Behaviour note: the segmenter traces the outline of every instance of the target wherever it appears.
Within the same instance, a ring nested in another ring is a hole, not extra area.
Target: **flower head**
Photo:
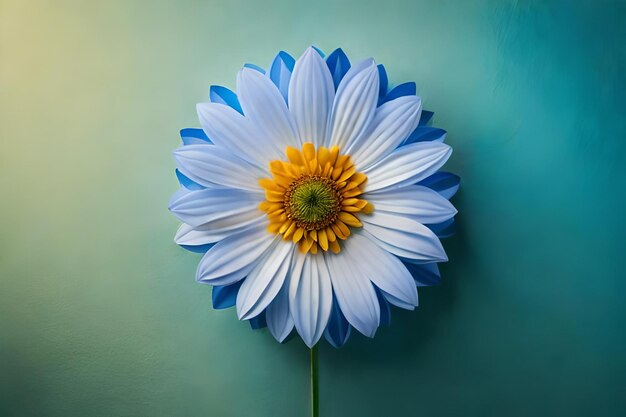
[[[345,344],[353,328],[372,338],[380,324],[389,323],[389,304],[409,310],[418,305],[417,287],[439,282],[437,263],[448,259],[438,238],[451,234],[455,210],[448,200],[458,189],[459,178],[439,170],[452,152],[443,142],[445,131],[424,125],[433,113],[423,111],[413,83],[403,84],[388,92],[385,69],[370,58],[352,67],[342,50],[336,50],[325,60],[319,50],[309,47],[297,61],[281,51],[266,73],[256,67],[244,66],[237,78],[237,94],[223,87],[211,87],[210,102],[197,105],[202,129],[181,130],[184,146],[175,151],[177,174],[182,186],[170,201],[170,209],[183,223],[174,240],[187,249],[205,253],[198,267],[197,281],[213,285],[213,302],[216,309],[237,305],[238,316],[256,328],[266,324],[274,337],[282,342],[294,327],[308,346],[315,345],[322,335],[335,347]]]

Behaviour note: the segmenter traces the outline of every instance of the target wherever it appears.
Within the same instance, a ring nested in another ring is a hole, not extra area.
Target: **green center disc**
[[[304,177],[294,183],[288,192],[286,197],[288,209],[290,216],[299,226],[309,230],[315,230],[325,227],[335,219],[341,206],[341,197],[335,186],[335,182],[328,178],[313,176]]]

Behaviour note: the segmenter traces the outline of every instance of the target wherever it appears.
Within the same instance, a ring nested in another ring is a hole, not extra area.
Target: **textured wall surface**
[[[179,145],[178,128],[197,125],[194,103],[204,100],[210,82],[234,87],[235,73],[245,61],[267,66],[279,48],[298,56],[312,42],[327,52],[341,45],[354,61],[371,55],[385,65],[394,84],[414,79],[428,109],[436,111],[434,123],[449,130],[448,141],[455,151],[447,167],[463,176],[462,191],[453,199],[459,210],[460,234],[444,242],[452,262],[443,266],[444,284],[420,291],[421,307],[412,313],[395,310],[391,327],[381,329],[374,341],[356,335],[342,350],[320,347],[321,416],[619,416],[626,410],[626,278],[624,273],[626,110],[626,8],[624,2],[594,1],[282,1],[142,1],[0,0],[0,414],[4,416],[216,416],[305,416],[308,411],[308,350],[297,340],[279,346],[266,330],[253,332],[230,311],[210,309],[210,288],[193,282],[198,256],[177,248],[171,241],[178,222],[165,210],[170,194],[177,188],[171,151]]]

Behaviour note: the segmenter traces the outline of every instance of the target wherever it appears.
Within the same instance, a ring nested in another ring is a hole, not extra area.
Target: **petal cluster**
[[[429,125],[433,112],[424,111],[414,83],[403,83],[390,90],[385,69],[369,58],[353,65],[340,48],[326,57],[316,48],[308,48],[298,60],[281,51],[266,70],[248,64],[238,73],[236,91],[220,86],[210,87],[209,102],[196,106],[202,129],[188,128],[181,131],[183,146],[175,151],[176,175],[181,185],[170,201],[169,208],[182,223],[174,239],[183,248],[203,254],[196,273],[197,282],[213,285],[213,307],[220,308],[236,307],[238,317],[256,328],[266,327],[277,340],[282,342],[295,330],[309,347],[324,337],[335,348],[344,345],[354,330],[371,338],[379,327],[390,323],[391,306],[413,310],[418,304],[417,288],[440,283],[438,263],[448,260],[440,239],[454,234],[456,210],[449,201],[459,188],[459,176],[440,170],[451,155],[444,130]]]

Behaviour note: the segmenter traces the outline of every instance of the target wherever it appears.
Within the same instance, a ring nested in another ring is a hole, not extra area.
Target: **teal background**
[[[0,192],[0,416],[307,416],[309,404],[308,351],[299,339],[279,346],[266,330],[254,332],[237,320],[234,311],[210,309],[210,288],[193,282],[198,256],[178,248],[171,242],[178,223],[166,210],[168,197],[177,188],[171,151],[179,145],[178,128],[197,125],[194,103],[204,100],[210,82],[234,87],[235,73],[245,61],[266,66],[280,48],[298,56],[312,42],[327,52],[341,45],[354,61],[371,55],[386,66],[393,83],[416,80],[427,109],[436,111],[434,124],[446,128],[454,153],[447,167],[463,176],[462,191],[453,199],[459,210],[459,235],[444,242],[452,262],[443,266],[444,284],[420,291],[421,306],[414,312],[394,311],[392,327],[382,328],[373,341],[356,335],[344,349],[335,350],[325,344],[320,348],[321,416],[620,416],[626,413],[626,281],[624,272],[626,107],[626,3],[599,1],[227,1],[141,1],[0,0]]]

